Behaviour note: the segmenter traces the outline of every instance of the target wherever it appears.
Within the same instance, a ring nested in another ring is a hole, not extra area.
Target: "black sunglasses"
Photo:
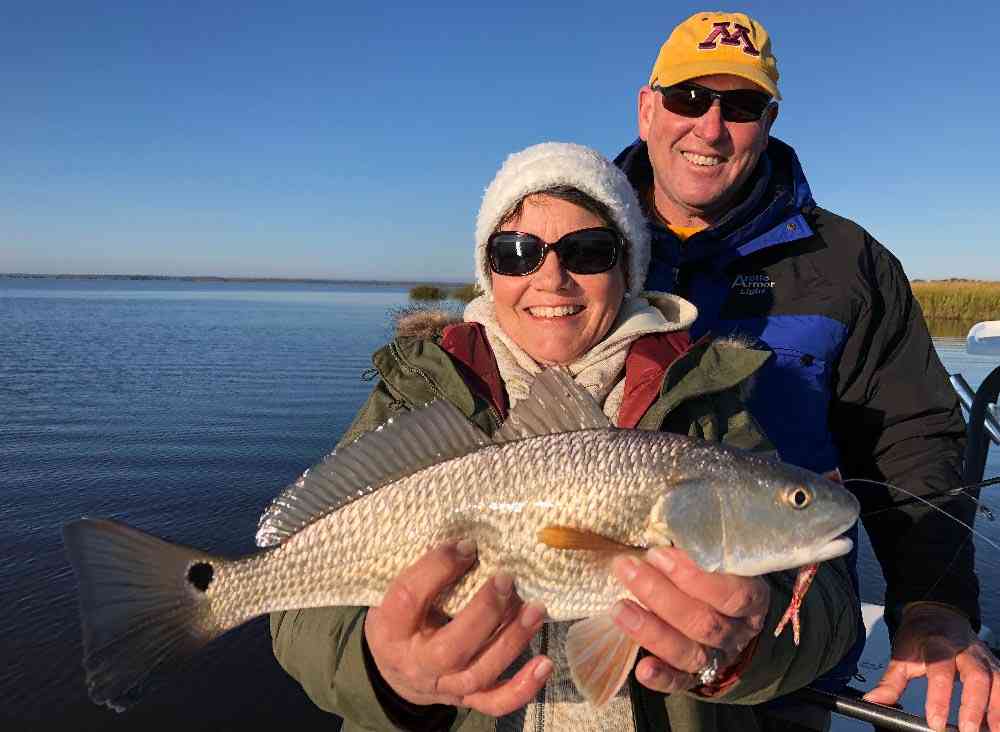
[[[541,267],[548,251],[555,251],[564,269],[576,274],[596,274],[606,272],[614,266],[623,243],[621,236],[615,230],[605,227],[596,227],[570,232],[551,245],[531,234],[514,231],[499,231],[489,236],[487,248],[491,269],[498,274],[510,276],[521,276],[533,273]]]
[[[708,111],[717,98],[720,103],[722,118],[730,122],[749,122],[759,120],[772,103],[772,97],[767,92],[745,89],[718,91],[690,82],[684,82],[671,86],[665,87],[653,85],[652,89],[661,93],[661,101],[666,110],[685,117],[694,118],[700,117]]]

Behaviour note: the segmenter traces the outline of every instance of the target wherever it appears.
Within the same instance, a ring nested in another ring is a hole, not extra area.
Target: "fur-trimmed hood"
[[[402,309],[393,313],[396,337],[431,339],[440,337],[447,326],[463,322],[460,312],[441,308],[416,306]]]

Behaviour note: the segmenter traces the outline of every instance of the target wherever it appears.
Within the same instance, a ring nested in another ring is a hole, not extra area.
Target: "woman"
[[[678,550],[655,550],[644,563],[616,559],[615,574],[643,604],[620,602],[614,622],[651,652],[636,665],[634,677],[610,703],[596,712],[580,699],[568,677],[561,643],[568,622],[543,625],[544,608],[519,601],[510,576],[500,573],[450,623],[433,612],[433,600],[474,563],[476,546],[463,542],[427,553],[396,579],[380,607],[301,610],[274,614],[271,625],[277,659],[318,705],[345,717],[347,729],[430,729],[557,728],[701,730],[757,728],[753,705],[803,685],[838,661],[852,643],[853,594],[843,562],[825,562],[801,610],[805,635],[798,649],[772,632],[791,595],[792,573],[749,578],[704,573]],[[650,257],[648,235],[638,200],[623,174],[595,151],[576,145],[546,142],[509,157],[485,193],[476,227],[477,280],[484,294],[470,303],[460,324],[422,313],[401,321],[396,339],[372,357],[381,380],[341,442],[347,442],[385,422],[394,412],[447,398],[487,433],[495,431],[544,366],[558,363],[592,394],[617,426],[678,432],[755,450],[769,447],[740,401],[740,390],[769,354],[728,342],[702,340],[692,346],[685,331],[696,315],[690,303],[669,295],[640,296]]]

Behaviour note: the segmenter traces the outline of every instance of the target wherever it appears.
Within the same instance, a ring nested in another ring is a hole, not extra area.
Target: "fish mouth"
[[[829,560],[849,553],[855,545],[851,539],[844,536],[839,536],[836,538],[832,539],[827,542],[816,552],[812,561],[816,563]]]
[[[746,563],[739,567],[726,570],[738,575],[747,576],[757,576],[769,573],[789,570],[829,560],[846,554],[852,550],[854,543],[852,539],[841,535],[851,527],[848,525],[828,534],[818,542],[807,545],[787,549],[775,554],[769,554],[766,558]]]
[[[813,551],[803,550],[792,554],[806,554],[811,558],[797,566],[825,561],[850,553],[854,545],[853,540],[843,535],[856,523],[856,518],[850,522],[837,527],[821,538],[819,542],[813,545]]]
[[[844,507],[848,504],[853,508],[849,516],[842,514],[842,520],[826,534],[820,537],[819,542],[811,546],[815,547],[812,552],[805,550],[793,552],[793,554],[808,555],[812,557],[798,566],[826,561],[849,553],[854,547],[853,540],[843,535],[857,523],[860,506],[856,497],[846,492]]]

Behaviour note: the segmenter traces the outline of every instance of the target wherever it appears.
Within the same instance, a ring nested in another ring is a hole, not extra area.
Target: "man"
[[[793,149],[768,134],[778,114],[778,71],[768,35],[760,23],[741,13],[701,12],[679,24],[662,47],[649,80],[638,94],[639,139],[616,159],[644,200],[654,244],[647,289],[676,292],[696,303],[700,313],[691,335],[741,333],[765,344],[775,353],[756,382],[750,408],[785,460],[819,472],[887,482],[923,496],[958,486],[964,433],[960,409],[898,260],[858,225],[816,206]],[[979,626],[978,587],[969,532],[952,519],[917,503],[873,515],[864,522],[886,578],[886,617],[894,637],[893,660],[869,700],[893,704],[913,677],[929,677],[926,712],[931,728],[943,730],[956,671],[964,685],[958,724],[964,732],[988,719],[991,731],[1000,732],[1000,677],[995,660],[974,635]],[[884,507],[900,496],[880,484],[848,483],[862,502],[862,514]],[[936,503],[968,524],[975,518],[973,503],[957,498]],[[860,647],[825,682],[836,689],[851,677]]]

